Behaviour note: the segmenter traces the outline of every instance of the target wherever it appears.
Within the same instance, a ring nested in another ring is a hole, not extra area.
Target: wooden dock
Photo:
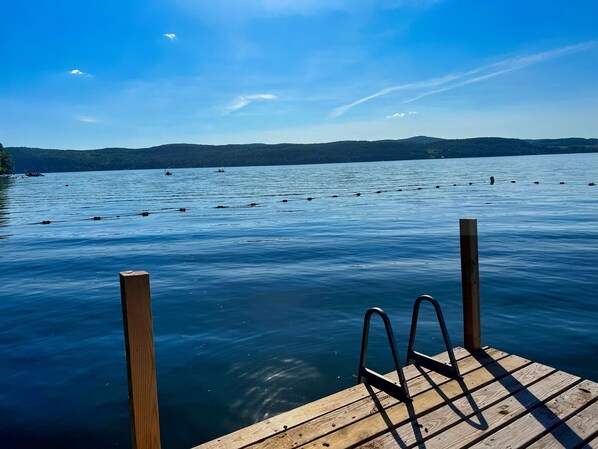
[[[455,353],[462,375],[462,380],[453,380],[434,372],[411,365],[403,370],[413,399],[405,403],[369,386],[361,384],[198,446],[194,449],[239,448],[332,448],[444,448],[448,449],[465,448],[598,448],[598,384],[535,362],[491,348],[471,352],[457,347]],[[444,362],[449,362],[445,353],[435,357]],[[386,376],[396,381],[398,376],[393,372]]]
[[[194,449],[267,449],[413,448],[495,448],[500,449],[533,448],[598,449],[598,384],[521,357],[490,348],[482,348],[476,219],[460,219],[461,264],[463,295],[464,348],[454,348],[454,355],[459,367],[460,378],[454,379],[415,365],[401,368],[411,399],[400,400],[366,383],[361,384],[200,445]],[[161,449],[149,279],[147,272],[125,272],[120,274],[133,449]],[[399,377],[396,371],[386,375],[390,382],[381,387],[388,391],[395,390]],[[449,363],[449,352],[434,357],[442,363]],[[399,397],[409,397],[404,391]]]

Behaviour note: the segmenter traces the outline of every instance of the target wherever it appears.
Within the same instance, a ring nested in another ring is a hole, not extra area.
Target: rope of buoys
[[[243,208],[251,208],[259,206],[261,204],[254,202],[235,206],[219,205],[212,207],[218,209]],[[82,220],[99,221],[105,219],[118,219],[122,216],[120,215],[106,217],[96,216]],[[138,216],[146,217],[155,212],[144,210],[142,212],[124,216],[122,217]],[[184,207],[177,208],[163,208],[161,212],[175,211],[182,212],[187,212],[188,208]],[[397,188],[399,189],[387,190],[383,190],[381,189],[371,192],[375,194],[380,194],[391,191],[402,192],[406,189],[402,188]],[[415,187],[409,190],[416,191],[424,190],[426,186],[411,184],[404,187]],[[37,224],[48,225],[54,223],[61,223],[65,221],[57,221],[43,220],[43,221],[31,224]],[[312,201],[318,198],[316,197],[309,196],[304,198],[292,198],[291,201],[299,201],[303,200]],[[492,175],[489,181],[489,185],[494,185],[496,181]],[[349,195],[359,197],[364,194],[361,192],[356,192]],[[429,185],[429,188],[440,189],[442,185]],[[283,203],[288,203],[290,200],[286,198],[279,201]],[[471,186],[475,184],[472,182],[467,182],[464,186]],[[595,186],[596,182],[589,182],[587,186]],[[335,194],[330,196],[330,198],[339,198],[339,195]],[[560,181],[558,185],[565,185],[566,181]],[[541,183],[538,181],[533,181],[534,186]],[[510,183],[515,184],[517,180],[511,180]],[[455,187],[459,185],[453,182],[452,186]]]

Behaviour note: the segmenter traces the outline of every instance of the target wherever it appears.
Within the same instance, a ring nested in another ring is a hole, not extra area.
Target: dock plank
[[[484,429],[475,429],[466,422],[462,422],[430,439],[424,441],[427,449],[442,448],[458,448],[471,445],[502,428],[525,413],[569,388],[579,381],[579,377],[561,372],[557,372],[531,385],[527,390],[520,391],[485,410],[482,415],[488,426]]]
[[[365,449],[380,448],[409,447],[426,438],[430,438],[448,429],[458,423],[463,421],[474,427],[482,429],[486,424],[483,414],[483,410],[555,372],[554,369],[538,363],[533,363],[516,371],[500,382],[494,382],[469,394],[462,398],[439,408],[397,428],[392,432],[387,433],[358,447]]]
[[[540,439],[528,446],[529,449],[558,449],[579,447],[577,438],[581,439],[586,443],[588,447],[592,447],[591,439],[598,436],[598,402],[595,402],[577,413]],[[594,447],[598,448],[598,444],[594,443]],[[594,387],[598,386],[594,382]]]
[[[533,410],[508,426],[488,437],[472,447],[478,449],[485,448],[524,447],[541,435],[551,431],[578,411],[594,401],[598,396],[598,385],[588,381],[584,381],[551,400]],[[568,447],[576,447],[584,444],[584,439],[579,437],[576,433],[563,429],[564,435],[568,437],[571,443]],[[517,445],[513,444],[515,440]]]
[[[341,448],[353,447],[368,441],[394,429],[400,425],[408,422],[418,416],[441,406],[447,401],[452,401],[463,396],[467,393],[494,381],[495,377],[493,373],[498,367],[502,371],[509,373],[529,364],[531,361],[512,355],[467,374],[461,381],[452,380],[441,385],[436,385],[431,389],[413,398],[412,403],[400,402],[388,408],[382,413],[378,410],[374,409],[368,417],[344,427],[328,435],[322,436],[305,447],[322,449],[322,447]],[[494,369],[488,369],[490,365]]]

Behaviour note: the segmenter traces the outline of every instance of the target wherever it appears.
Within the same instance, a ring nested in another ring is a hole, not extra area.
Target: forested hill
[[[528,140],[495,138],[444,139],[419,136],[401,140],[361,141],[342,141],[314,144],[257,144],[223,145],[170,144],[147,148],[134,149],[120,148],[109,148],[93,150],[59,150],[19,147],[5,148],[12,155],[15,173],[31,172],[53,172],[140,169],[167,169],[194,167],[217,167],[302,164],[403,160],[422,159],[503,156],[598,152],[598,139],[587,139],[579,138]]]

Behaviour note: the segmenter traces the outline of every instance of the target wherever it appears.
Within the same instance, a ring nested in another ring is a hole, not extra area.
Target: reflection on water
[[[230,404],[231,411],[235,414],[250,422],[258,422],[265,419],[282,410],[289,410],[302,405],[302,401],[294,400],[293,390],[309,379],[313,381],[320,378],[321,374],[318,369],[299,359],[293,358],[274,358],[269,363],[256,368],[252,362],[245,361],[234,364],[225,375],[237,379],[237,382],[245,385],[240,396]]]
[[[8,225],[8,204],[7,191],[10,187],[14,179],[7,177],[0,177],[0,239],[3,239],[7,237],[5,233],[3,228]]]

